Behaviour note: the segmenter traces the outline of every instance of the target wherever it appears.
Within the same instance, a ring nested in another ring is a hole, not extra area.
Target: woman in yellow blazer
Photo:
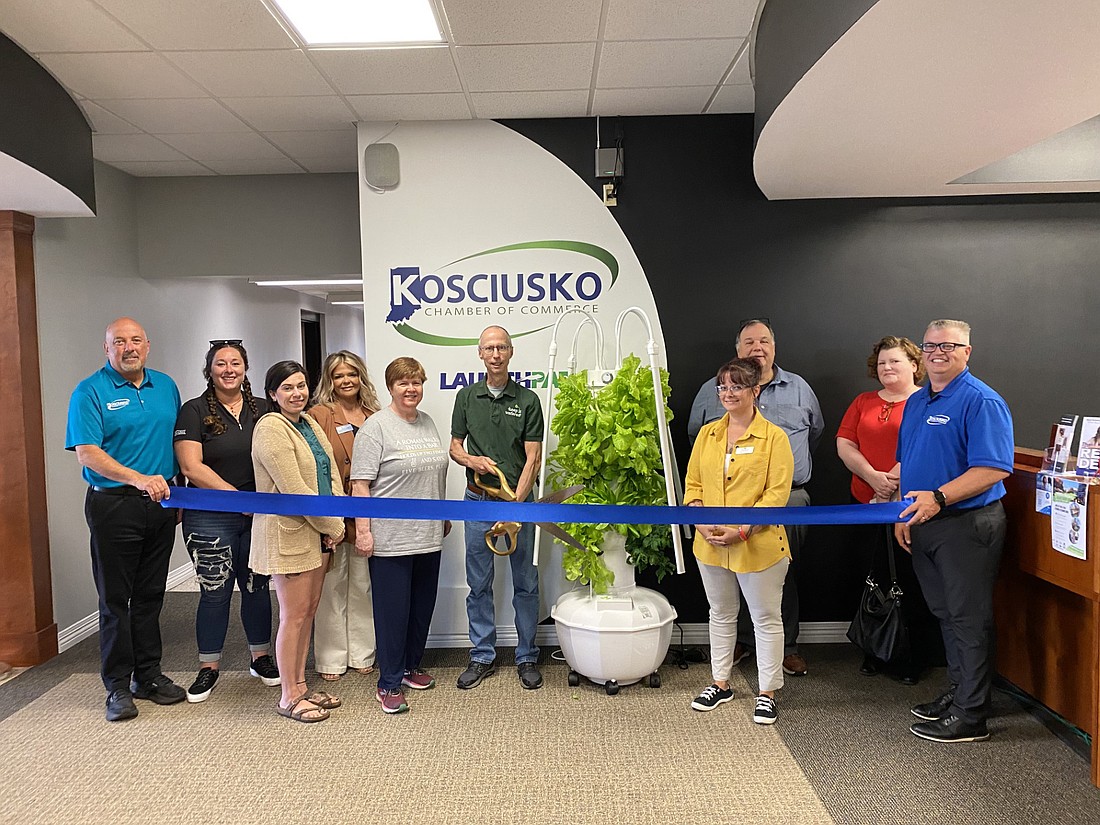
[[[774,692],[783,686],[782,664],[784,641],[781,613],[783,584],[791,558],[784,527],[776,525],[722,525],[697,524],[693,547],[710,607],[709,622],[713,684],[703,690],[690,706],[697,711],[709,711],[733,699],[730,682],[740,603],[739,590],[743,593],[755,627],[759,685],[752,719],[759,724],[773,724],[778,716]],[[703,427],[697,436],[688,465],[683,499],[688,506],[782,507],[789,497],[793,475],[793,455],[785,432],[764,418],[755,406],[759,395],[760,367],[753,359],[734,359],[718,370],[716,391],[727,415]]]
[[[342,701],[322,691],[310,692],[304,674],[312,624],[323,584],[322,547],[332,548],[343,539],[344,521],[338,517],[256,515],[253,521],[250,566],[254,572],[272,575],[279,604],[279,624],[275,648],[282,690],[277,712],[301,723],[323,721]],[[282,361],[269,368],[265,381],[265,392],[277,410],[260,418],[253,431],[252,456],[258,492],[317,495],[343,495],[340,474],[324,432],[304,411],[309,395],[305,369],[295,361]]]
[[[349,669],[365,675],[374,671],[376,647],[369,560],[355,552],[355,519],[345,519],[345,538],[334,550],[326,573],[314,627],[314,667],[325,681],[337,681]],[[314,405],[308,412],[324,431],[332,448],[345,495],[351,495],[350,471],[355,436],[368,418],[381,408],[363,360],[350,351],[341,350],[326,357],[314,398]]]

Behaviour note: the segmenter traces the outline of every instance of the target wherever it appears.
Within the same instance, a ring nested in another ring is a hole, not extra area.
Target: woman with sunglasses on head
[[[355,553],[355,519],[345,519],[345,540],[333,550],[325,578],[314,627],[314,667],[325,681],[337,681],[349,668],[361,674],[371,674],[375,660],[375,633],[368,559]],[[321,378],[314,396],[314,405],[309,412],[325,432],[333,451],[345,495],[351,495],[350,470],[356,435],[369,417],[380,409],[380,404],[364,363],[352,352],[343,350],[327,356],[322,369]]]
[[[741,591],[753,622],[758,666],[758,690],[752,719],[759,724],[774,724],[778,715],[775,692],[783,686],[784,635],[781,612],[784,581],[792,559],[785,528],[777,525],[719,525],[697,524],[693,548],[710,608],[709,627],[713,683],[691,702],[692,710],[709,711],[735,698],[729,679],[733,665]],[[689,458],[683,498],[688,506],[729,507],[783,507],[791,494],[794,465],[793,453],[786,432],[763,417],[755,405],[760,393],[761,367],[754,358],[736,358],[719,368],[715,390],[726,415],[701,427]]]
[[[282,692],[278,706],[279,715],[301,722],[319,722],[328,718],[330,710],[343,704],[340,699],[323,691],[310,691],[306,682],[305,669],[311,630],[323,583],[322,546],[330,549],[343,540],[344,519],[330,516],[285,516],[258,514],[254,518],[251,563],[253,570],[272,576],[279,604],[279,625],[276,641],[276,659],[281,677]],[[256,425],[251,450],[258,492],[316,496],[343,495],[341,480],[331,448],[323,431],[305,411],[309,397],[306,370],[296,361],[279,361],[267,371],[264,391],[277,411],[263,416]]]
[[[206,701],[217,682],[235,582],[241,594],[240,614],[252,657],[250,673],[268,686],[279,685],[279,674],[271,655],[271,607],[268,576],[256,574],[249,568],[252,515],[184,509],[182,527],[187,550],[195,566],[200,592],[195,622],[199,656],[199,673],[185,696],[191,704]],[[205,489],[255,491],[255,482],[251,454],[252,436],[256,420],[270,409],[264,398],[254,398],[247,376],[248,356],[241,340],[213,340],[206,355],[203,371],[208,386],[203,394],[186,402],[178,412],[173,447],[189,486]]]
[[[839,457],[852,474],[851,493],[853,504],[891,501],[898,491],[898,476],[896,454],[899,428],[908,398],[917,391],[925,376],[920,348],[906,337],[886,336],[876,343],[867,361],[867,375],[880,383],[880,389],[862,393],[855,398],[844,415],[837,433],[836,442]],[[890,544],[894,553],[899,585],[903,591],[902,609],[910,628],[912,654],[908,660],[890,666],[903,683],[916,684],[927,661],[929,643],[922,641],[930,632],[934,635],[938,631],[920,592],[909,555],[901,550],[891,538]],[[860,525],[853,528],[860,536],[859,544],[865,549],[866,569],[873,567],[876,583],[889,582],[889,566],[881,549],[885,542],[882,525]],[[860,667],[861,674],[873,675],[886,665],[868,654]]]

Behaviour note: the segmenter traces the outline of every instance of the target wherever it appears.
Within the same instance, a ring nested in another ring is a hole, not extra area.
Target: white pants
[[[342,674],[349,668],[362,668],[374,665],[376,653],[374,624],[368,558],[357,555],[352,544],[343,542],[335,548],[331,566],[325,577],[314,627],[314,651],[316,672],[330,674]]]
[[[730,677],[737,634],[737,620],[740,607],[739,586],[744,595],[754,626],[760,691],[774,691],[784,686],[782,663],[784,652],[784,636],[781,611],[784,580],[791,559],[784,557],[766,570],[750,573],[735,573],[724,568],[699,563],[700,573],[709,604],[709,631],[711,652],[712,674],[715,681],[726,681]]]

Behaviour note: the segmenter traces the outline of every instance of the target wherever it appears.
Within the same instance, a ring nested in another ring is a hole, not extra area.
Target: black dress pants
[[[993,590],[999,567],[1006,533],[1006,518],[1001,502],[997,501],[983,507],[959,512],[948,511],[945,515],[911,529],[913,565],[929,607],[939,621],[944,643],[949,679],[956,687],[951,713],[971,724],[986,720],[990,710],[992,682],[995,670],[995,629],[993,613]]]
[[[91,562],[99,598],[99,631],[102,680],[108,692],[130,686],[131,677],[142,684],[160,675],[162,650],[159,619],[163,603],[170,558],[174,544],[177,510],[161,506],[132,488],[125,488],[127,494],[99,492],[89,487],[85,503],[85,515],[90,531]]]

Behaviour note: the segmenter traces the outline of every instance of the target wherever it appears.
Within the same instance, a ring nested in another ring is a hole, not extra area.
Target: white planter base
[[[632,684],[656,673],[665,658],[671,639],[673,622],[678,614],[663,595],[647,588],[633,587],[626,593],[592,596],[587,589],[579,589],[563,595],[551,611],[563,655],[572,670],[607,688],[609,694],[617,692],[618,686]],[[654,686],[659,685],[659,676],[649,682]]]

